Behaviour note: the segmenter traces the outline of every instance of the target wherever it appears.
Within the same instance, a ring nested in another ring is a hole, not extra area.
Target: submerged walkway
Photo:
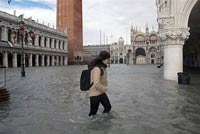
[[[0,105],[0,134],[84,134],[166,134],[196,134],[200,132],[200,83],[196,82],[189,86],[185,85],[177,85],[176,82],[163,80],[162,75],[162,70],[153,65],[141,66],[111,65],[111,68],[108,68],[109,80],[109,86],[108,95],[110,98],[112,105],[112,111],[110,115],[106,117],[101,114],[103,110],[102,105],[100,108],[96,119],[91,120],[87,117],[89,110],[89,99],[85,94],[79,90],[79,80],[81,71],[85,66],[54,67],[42,68],[27,68],[26,70],[27,78],[20,78],[20,69],[8,69],[8,78],[7,87],[11,94],[11,98],[10,102],[2,103]]]

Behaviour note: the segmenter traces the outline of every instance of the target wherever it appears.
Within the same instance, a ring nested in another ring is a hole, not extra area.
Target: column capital
[[[184,45],[184,42],[188,39],[189,39],[190,34],[189,31],[191,29],[187,28],[171,28],[169,29],[164,29],[159,31],[159,37],[161,41],[163,44],[164,45]]]

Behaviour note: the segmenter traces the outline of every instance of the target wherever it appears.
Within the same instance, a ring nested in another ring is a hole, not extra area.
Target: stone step
[[[11,99],[8,97],[3,97],[5,98],[0,98],[0,102],[7,101]]]
[[[8,91],[5,89],[0,89],[0,102],[5,101],[10,99],[10,95],[9,91]]]

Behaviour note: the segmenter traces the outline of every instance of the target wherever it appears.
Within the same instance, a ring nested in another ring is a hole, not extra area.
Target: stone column
[[[68,57],[66,55],[64,58],[64,65],[67,66],[68,64]]]
[[[32,67],[32,54],[29,54],[29,67]]]
[[[63,66],[63,56],[61,56],[60,61],[60,66]]]
[[[3,65],[4,67],[8,67],[8,53],[7,52],[3,52]]]
[[[35,56],[35,66],[38,67],[39,65],[39,55],[37,53]]]
[[[51,61],[52,59],[52,66],[56,65],[55,64],[54,56],[53,55]]]
[[[183,46],[185,42],[186,39],[188,39],[190,33],[188,31],[190,30],[185,28],[179,29],[175,29],[175,28],[173,29],[169,29],[164,31],[160,31],[160,37],[164,46],[164,78],[168,80],[172,80],[177,81],[178,79],[177,73],[179,72],[183,72]]]
[[[8,33],[6,25],[5,27],[2,27],[2,40],[4,41],[8,41]]]
[[[59,56],[57,56],[57,66],[59,66]]]
[[[45,63],[44,59],[45,61],[44,56],[46,55],[42,55],[42,62],[41,66],[44,67],[45,66],[44,62]]]
[[[57,40],[56,47],[56,49],[59,49],[59,40]]]
[[[44,36],[41,36],[41,47],[44,47]]]
[[[54,49],[54,39],[52,38],[51,48]]]
[[[16,68],[17,68],[17,53],[13,53],[13,67]]]
[[[50,38],[48,37],[46,37],[46,47],[49,48],[50,46],[49,47]]]
[[[68,51],[67,42],[68,41],[64,41],[64,50]]]
[[[35,46],[38,47],[39,45],[39,35],[37,33],[35,36]]]
[[[51,56],[47,55],[47,66],[50,66],[50,57]]]

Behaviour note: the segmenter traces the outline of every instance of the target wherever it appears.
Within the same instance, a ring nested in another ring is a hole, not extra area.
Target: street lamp
[[[20,21],[19,26],[18,32],[14,31],[13,33],[13,37],[15,40],[16,37],[20,37],[21,39],[22,46],[21,59],[21,77],[25,77],[25,64],[24,49],[24,27],[25,23],[22,21]],[[29,34],[30,38],[33,40],[35,36],[33,31],[30,31]]]
[[[21,38],[22,48],[22,52],[21,56],[22,54],[21,58],[22,56],[21,61],[21,69],[22,67],[21,73],[21,77],[25,77],[25,70],[24,57],[25,59],[24,54],[24,45],[23,41],[24,35],[24,23],[22,20],[19,24],[19,34]]]

